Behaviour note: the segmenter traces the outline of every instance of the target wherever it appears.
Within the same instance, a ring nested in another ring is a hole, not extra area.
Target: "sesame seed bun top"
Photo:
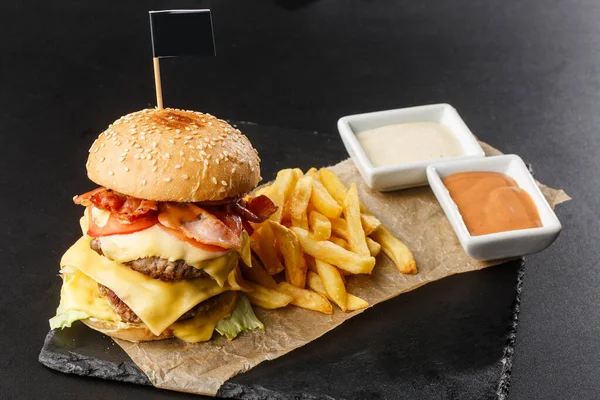
[[[246,136],[226,122],[208,114],[167,108],[163,109],[146,109],[123,116],[103,131],[92,145],[86,166],[89,178],[97,184],[134,197],[159,201],[192,202],[219,200],[245,193],[255,188],[261,179],[258,155]]]

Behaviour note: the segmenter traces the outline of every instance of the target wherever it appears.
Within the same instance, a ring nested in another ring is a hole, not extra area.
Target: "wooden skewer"
[[[162,92],[160,72],[159,58],[154,56],[153,61],[154,69],[155,87],[156,91],[157,105],[158,109],[163,109],[163,103]]]

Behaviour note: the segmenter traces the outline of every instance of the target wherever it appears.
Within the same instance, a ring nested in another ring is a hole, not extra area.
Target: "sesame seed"
[[[212,180],[214,184],[218,184],[218,182],[216,178],[214,177],[213,176]]]
[[[152,166],[156,165],[157,161],[158,160],[154,159],[151,161],[151,165],[154,165]]]
[[[179,164],[175,165],[176,170],[177,169],[180,169],[182,167],[180,166],[182,165]]]
[[[153,167],[152,172],[156,172],[157,171],[157,167],[155,167],[157,166]]]
[[[169,143],[174,144],[174,140],[172,138],[171,140],[170,138]]]
[[[202,156],[207,156],[207,153],[203,150],[201,150],[200,154],[204,155]]]
[[[157,142],[153,141],[152,144],[152,145],[155,149],[157,146]]]
[[[185,139],[189,140],[193,138],[192,137],[191,135],[187,135],[186,137],[185,135]]]
[[[184,180],[190,179],[188,178],[190,177],[186,174],[185,174],[182,176]]]
[[[142,179],[141,184],[141,185],[145,185],[146,183],[146,179]]]
[[[120,157],[120,159],[119,159],[121,163],[124,162],[125,158],[126,157]]]
[[[177,133],[181,133],[181,130],[180,129],[176,129],[175,132]]]
[[[126,167],[123,169],[127,172],[129,172],[129,168],[127,167]]]
[[[219,164],[220,163],[220,159],[218,158],[215,159],[216,164]]]
[[[184,152],[182,151],[179,152],[180,156],[184,156]]]
[[[96,148],[94,148],[93,152],[96,153],[97,153],[99,149],[98,148],[97,146]]]
[[[150,149],[148,148],[147,147],[144,151],[146,152],[144,153],[150,153]]]
[[[120,155],[121,157],[125,157],[127,154],[126,150],[124,153],[123,151]]]
[[[134,158],[139,160],[140,159],[140,155],[136,153],[135,155],[134,153]]]
[[[102,162],[106,159],[104,157],[100,157],[99,160],[101,162]]]
[[[101,148],[104,148],[105,146],[104,142],[103,144],[102,142],[100,145]]]
[[[221,183],[223,186],[227,186],[227,182],[225,181],[221,181]]]
[[[185,129],[186,131],[190,131],[192,129],[188,126],[186,126]]]
[[[165,178],[164,179],[165,182],[170,182],[171,180],[171,178],[169,177],[167,177]]]
[[[206,159],[203,161],[205,165],[209,165],[209,161]]]
[[[108,173],[110,176],[114,175],[114,172],[109,170]]]
[[[170,159],[171,155],[170,157],[170,153],[166,152],[164,156],[166,157],[164,158]]]
[[[208,125],[211,126],[214,124],[212,122],[208,122]]]

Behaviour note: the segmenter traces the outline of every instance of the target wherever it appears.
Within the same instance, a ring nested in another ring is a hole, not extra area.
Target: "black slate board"
[[[454,398],[503,399],[508,392],[511,362],[524,267],[517,261],[479,271],[453,276],[410,292],[370,309],[317,340],[276,360],[263,363],[246,373],[232,378],[219,390],[218,397],[244,399],[415,398]],[[147,378],[110,339],[78,323],[70,329],[49,332],[39,357],[40,363],[62,372],[146,385],[150,384]]]
[[[218,393],[218,397],[244,399],[431,399],[505,399],[510,385],[510,374],[524,268],[522,262],[515,261],[479,271],[452,276],[407,293],[369,309],[313,342],[276,360],[265,362],[246,373],[232,378],[222,386]],[[121,348],[106,337],[76,322],[72,328],[48,333],[39,357],[40,362],[48,367],[62,372],[150,386],[148,378],[135,366]],[[262,160],[263,179],[270,180],[280,168],[298,166],[305,170],[312,166],[332,165],[346,155],[339,141],[318,133],[237,122],[258,150]]]

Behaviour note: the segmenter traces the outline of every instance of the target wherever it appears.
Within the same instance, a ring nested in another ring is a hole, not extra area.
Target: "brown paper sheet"
[[[326,315],[290,306],[284,309],[269,311],[256,308],[256,313],[266,327],[266,331],[242,335],[232,342],[216,334],[212,341],[206,343],[190,344],[177,340],[171,340],[136,344],[118,340],[117,342],[157,387],[178,391],[214,396],[225,381],[234,375],[245,372],[263,361],[277,358],[316,339],[362,311],[344,313],[336,309],[333,315]],[[481,262],[472,259],[465,253],[431,190],[427,186],[388,193],[381,193],[370,189],[363,181],[351,160],[346,160],[330,168],[347,184],[356,182],[360,199],[395,235],[405,242],[414,253],[419,271],[417,275],[404,275],[398,272],[393,263],[382,254],[378,257],[375,269],[371,276],[353,276],[348,281],[349,292],[367,300],[371,306],[428,283],[454,274],[477,270],[501,263],[501,261]],[[570,199],[566,193],[540,184],[540,188],[552,207]],[[482,142],[486,155],[498,155],[503,153]]]

